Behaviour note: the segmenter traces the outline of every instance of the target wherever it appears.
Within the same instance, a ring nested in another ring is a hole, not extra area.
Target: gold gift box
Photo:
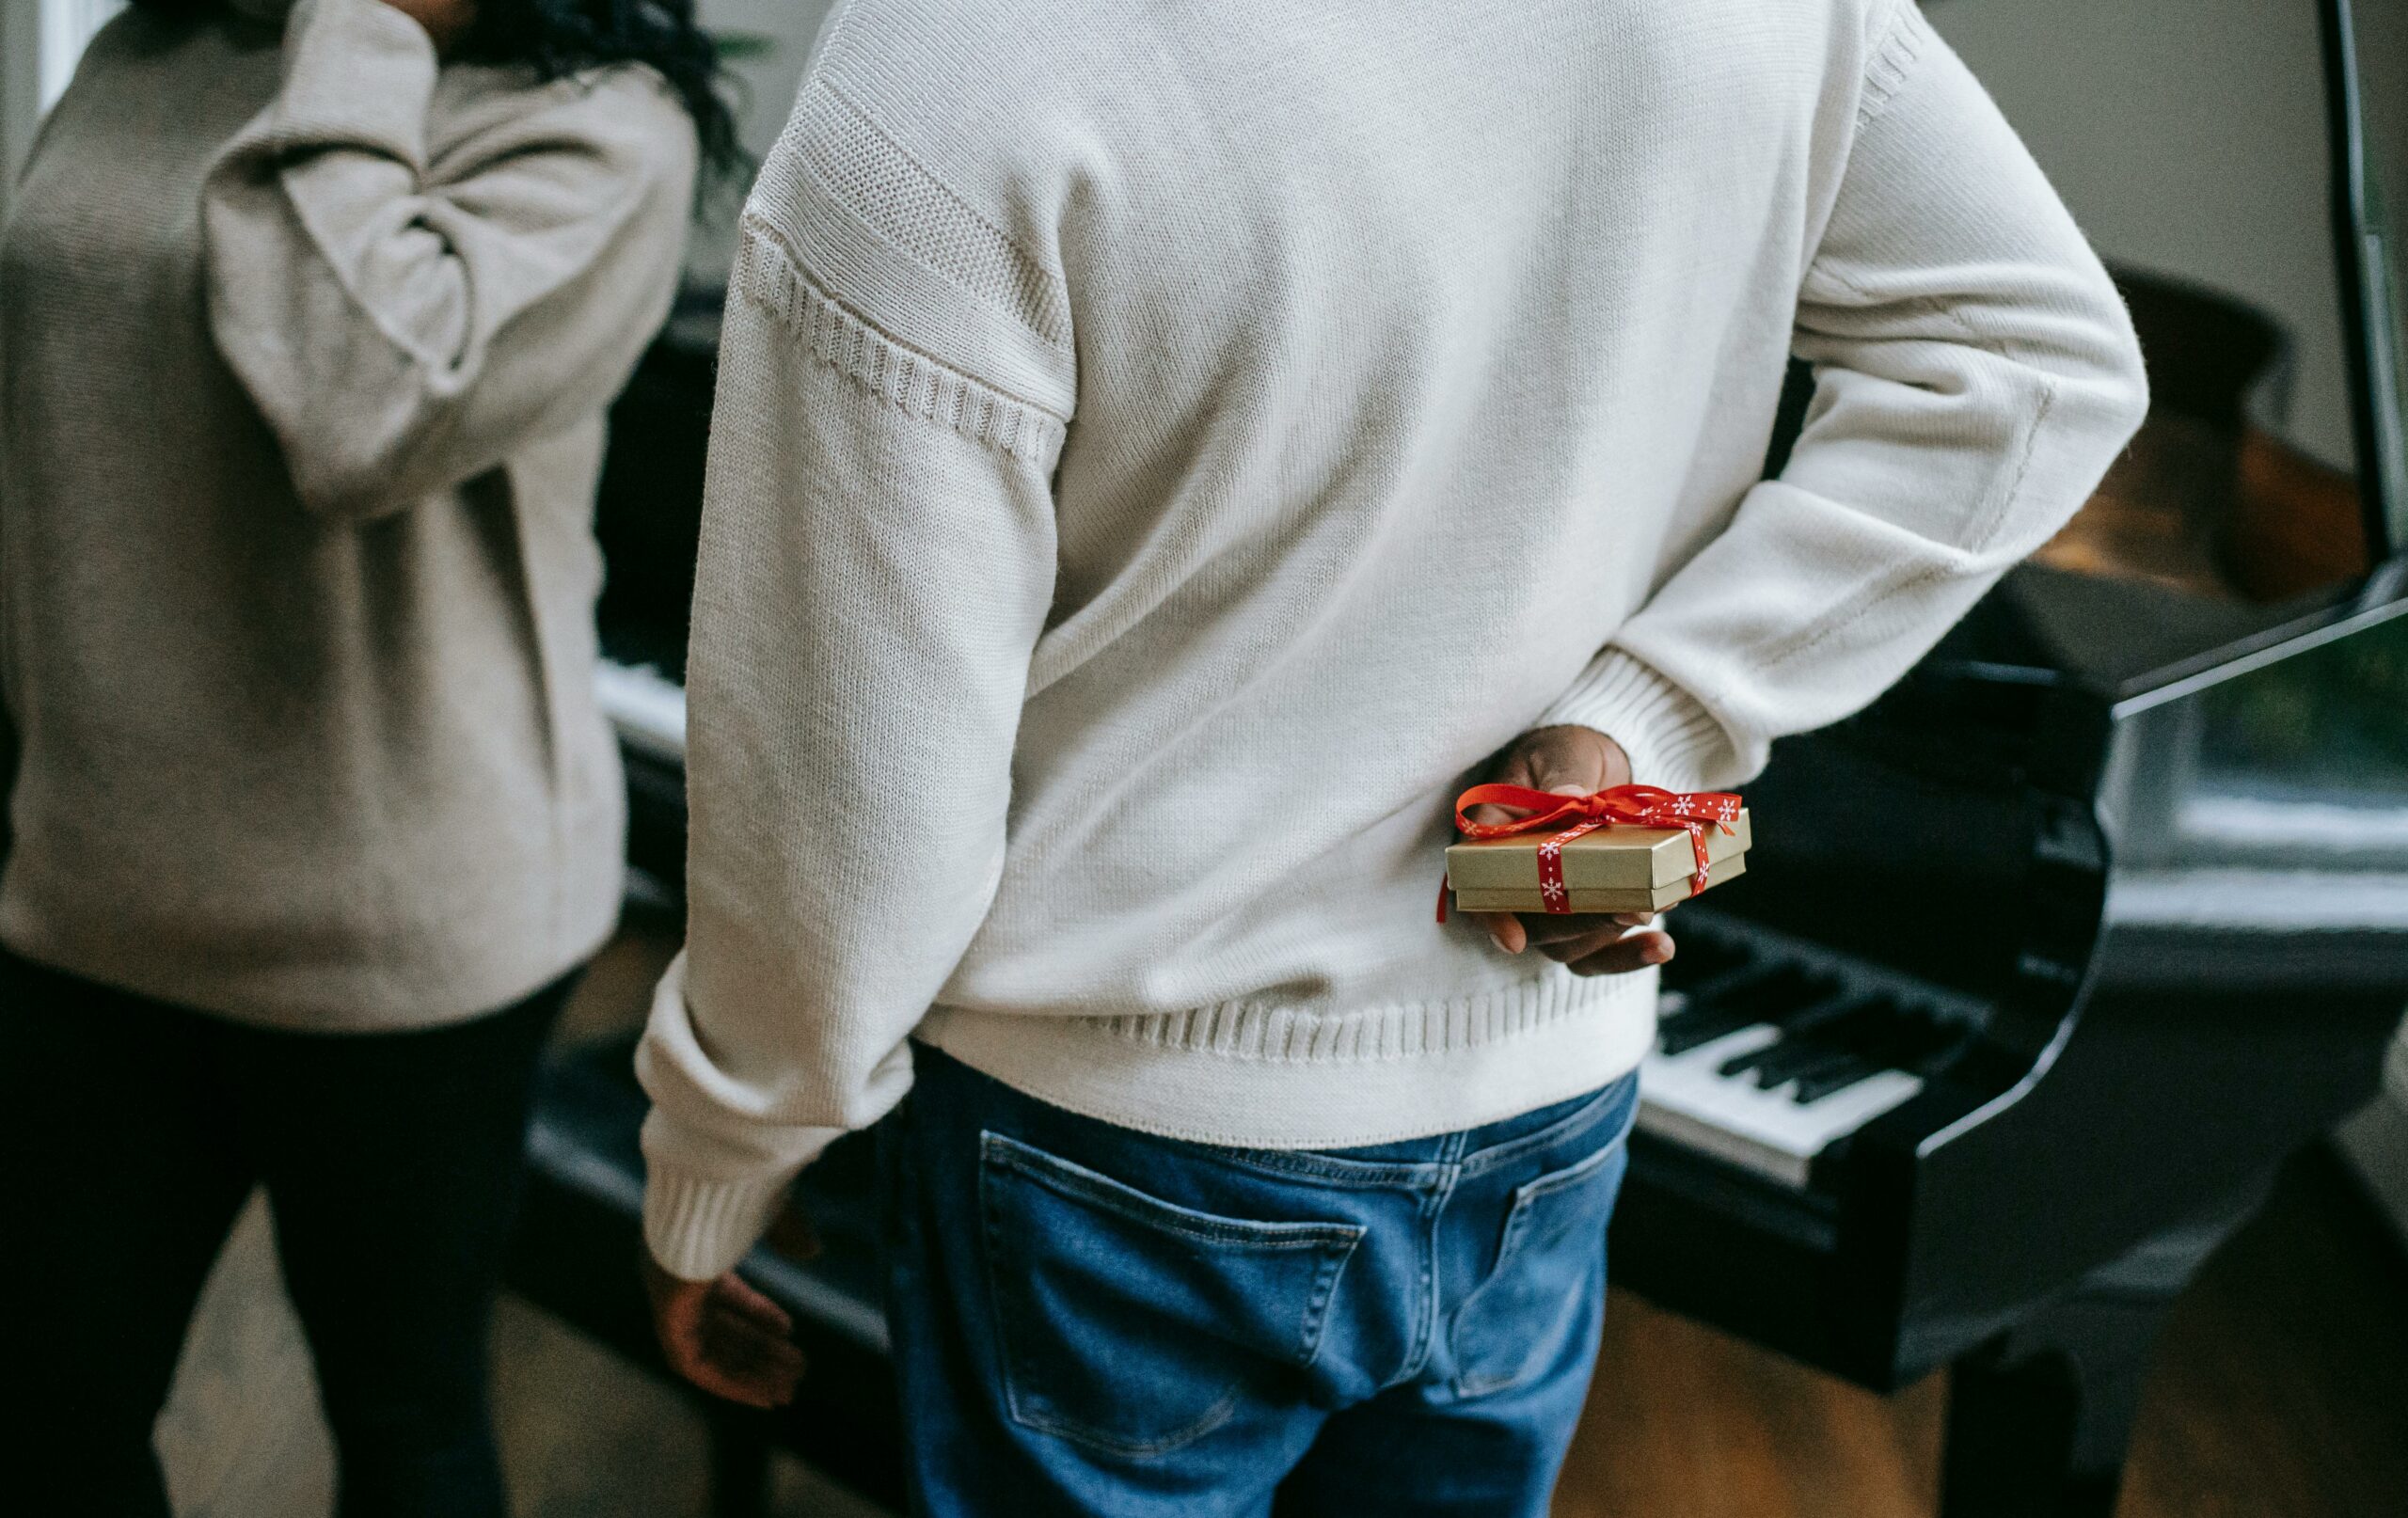
[[[1569,898],[1565,909],[1577,913],[1622,913],[1657,910],[1691,897],[1696,863],[1690,835],[1685,830],[1615,825],[1595,830],[1561,846],[1560,865]],[[1548,909],[1540,892],[1538,847],[1564,829],[1551,829],[1506,837],[1456,843],[1447,850],[1448,881],[1457,910],[1471,912],[1543,912]],[[1727,833],[1710,823],[1703,830],[1708,858],[1707,888],[1742,875],[1751,837],[1749,812],[1742,807]]]

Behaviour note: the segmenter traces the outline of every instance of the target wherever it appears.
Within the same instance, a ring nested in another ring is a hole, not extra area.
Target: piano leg
[[[1957,1362],[1954,1371],[1946,1432],[1941,1510],[1943,1518],[2111,1518],[2116,1504],[2125,1451],[2160,1314],[2139,1305],[2068,1303],[2050,1322],[2026,1325]]]
[[[2214,1248],[2255,1210],[2266,1192],[2262,1183],[2211,1217],[2159,1236],[2089,1275],[2067,1297],[1957,1361],[1954,1367],[1943,1457],[1940,1512],[1948,1518],[2112,1518],[2154,1341],[2174,1301]]]

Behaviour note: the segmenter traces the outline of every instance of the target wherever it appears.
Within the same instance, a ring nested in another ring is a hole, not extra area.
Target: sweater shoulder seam
[[[814,357],[871,396],[922,420],[943,426],[990,449],[1023,462],[1041,463],[1057,451],[1066,433],[1066,419],[1038,404],[1008,394],[893,339],[816,284],[770,228],[748,219],[738,247],[735,280],[742,295],[776,317]]]
[[[1880,37],[1868,56],[1856,113],[1856,125],[1861,131],[1881,117],[1908,83],[1932,36],[1914,0],[1889,0],[1889,14],[1882,26]]]
[[[804,90],[795,112],[802,166],[820,190],[901,250],[979,299],[1000,309],[1050,347],[1068,353],[1071,344],[1068,285],[1061,269],[1004,229],[879,121],[869,106],[834,76],[822,71]]]

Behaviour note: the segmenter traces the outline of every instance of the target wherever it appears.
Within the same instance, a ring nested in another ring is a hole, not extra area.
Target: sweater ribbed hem
[[[133,994],[252,1027],[309,1034],[368,1036],[425,1031],[467,1022],[510,1006],[591,960],[616,930],[621,894],[617,853],[584,851],[550,874],[580,884],[580,897],[557,935],[535,919],[489,921],[480,944],[429,942],[400,951],[367,934],[354,935],[323,958],[295,955],[258,960],[224,959],[205,953],[197,931],[170,932],[120,909],[115,921],[90,907],[84,894],[56,888],[57,871],[38,874],[14,861],[0,890],[0,947],[48,968]],[[539,899],[542,883],[530,883],[529,899]]]
[[[1630,758],[1635,782],[1683,791],[1705,788],[1710,782],[1727,778],[1734,758],[1729,739],[1718,719],[1690,695],[1643,662],[1617,648],[1608,648],[1590,663],[1578,678],[1531,726],[1581,725],[1613,737]]]
[[[784,1170],[768,1177],[717,1181],[648,1155],[643,1213],[645,1240],[654,1258],[669,1273],[689,1281],[712,1280],[733,1268],[758,1241],[783,1199],[790,1178]]]
[[[1556,968],[1538,979],[1485,995],[1418,1005],[1326,1016],[1271,1006],[1233,1005],[1169,1015],[1094,1019],[933,1008],[915,1036],[1027,1095],[1083,1115],[1159,1136],[1223,1146],[1283,1149],[1349,1147],[1430,1136],[1499,1121],[1597,1088],[1635,1068],[1653,1043],[1657,976],[1652,972],[1586,980]]]

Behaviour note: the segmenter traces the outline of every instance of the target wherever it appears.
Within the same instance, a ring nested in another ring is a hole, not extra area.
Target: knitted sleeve
[[[1059,281],[942,185],[821,78],[808,87],[747,208],[722,343],[689,666],[689,938],[657,992],[638,1070],[656,1105],[645,1125],[647,1238],[665,1268],[696,1280],[725,1271],[752,1245],[791,1177],[841,1131],[867,1126],[903,1096],[911,1076],[907,1041],[981,924],[1001,878],[1012,755],[1032,653],[1052,599],[1055,556],[1051,472],[1062,443],[1070,392]]]
[[[1869,703],[1909,667],[2004,571],[2050,537],[2082,504],[2146,412],[2146,384],[2131,323],[2110,280],[2036,166],[1979,84],[1908,0],[1893,0],[1877,38],[1856,107],[1856,138],[1799,297],[1793,347],[1815,367],[1816,392],[1803,435],[1782,476],[1751,489],[1725,531],[1659,589],[1544,719],[1590,725],[1622,740],[1640,780],[1680,787],[1735,783],[1760,769],[1774,737],[1827,725]]]
[[[480,102],[489,119],[435,153],[428,126],[439,71],[433,44],[416,23],[381,0],[303,0],[288,22],[280,94],[227,149],[203,187],[204,275],[214,340],[277,436],[303,503],[329,514],[363,518],[399,509],[487,471],[521,447],[597,414],[617,391],[667,312],[675,286],[696,170],[691,124],[649,71],[625,70],[522,88],[513,110]]]

